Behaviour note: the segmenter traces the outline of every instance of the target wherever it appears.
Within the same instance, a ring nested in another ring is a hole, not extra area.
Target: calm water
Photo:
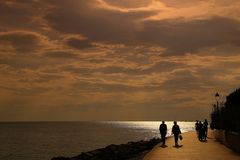
[[[129,141],[135,141],[143,139],[146,140],[150,139],[154,137],[159,137],[159,133],[158,129],[160,122],[154,121],[133,121],[129,122],[127,121],[121,122],[115,121],[113,122],[14,122],[0,123],[0,159],[9,160],[49,160],[55,156],[74,156],[80,154],[81,152],[100,148],[110,144],[118,144],[125,143]],[[179,122],[182,132],[194,130],[194,122]],[[166,122],[169,129],[169,135],[172,122]]]

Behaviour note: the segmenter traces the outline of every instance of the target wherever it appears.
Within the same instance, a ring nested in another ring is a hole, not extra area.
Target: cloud
[[[1,21],[1,25],[6,25],[15,27],[16,23],[18,24],[22,24],[23,26],[23,22],[27,23],[27,22],[31,21],[32,16],[31,15],[28,7],[26,10],[26,7],[22,8],[19,6],[15,5],[15,3],[9,3],[2,1],[0,3],[1,16],[0,14]]]
[[[93,1],[86,3],[79,2],[79,7],[83,8],[80,13],[72,9],[73,1],[63,4],[71,7],[71,10],[59,7],[48,14],[46,18],[53,28],[64,33],[73,34],[80,34],[88,38],[90,41],[107,43],[112,44],[121,44],[133,46],[144,45],[149,47],[162,47],[167,49],[164,53],[165,56],[170,55],[183,55],[188,53],[197,54],[200,49],[222,45],[230,44],[239,47],[240,37],[239,39],[240,32],[238,28],[240,27],[240,23],[238,20],[226,17],[216,16],[198,18],[194,19],[180,18],[152,20],[148,19],[150,16],[158,14],[154,11],[130,11],[126,12],[112,9],[107,9],[101,8],[101,5]],[[68,45],[75,47],[75,48],[90,47],[90,44],[86,41],[81,42],[77,40],[71,40]],[[177,3],[175,0],[173,3]]]
[[[44,66],[48,62],[44,62],[44,60],[38,57],[30,57],[32,58],[28,57],[29,58],[25,57],[14,57],[9,58],[0,58],[0,64],[4,64],[9,66],[15,69],[22,69],[26,68],[31,69],[36,69]]]
[[[1,12],[0,17],[1,21],[0,22],[1,27],[0,28],[2,28],[5,30],[13,29],[17,30],[22,29],[28,30],[26,29],[33,30],[31,29],[37,30],[41,30],[45,25],[43,20],[41,17],[48,8],[45,4],[45,3],[28,0],[24,1],[1,1],[0,4],[0,8]]]
[[[5,44],[6,45],[10,45],[14,50],[15,48],[16,53],[20,53],[24,54],[29,53],[36,54],[36,51],[42,48],[44,44],[44,41],[48,40],[47,39],[46,37],[38,33],[25,31],[15,31],[11,32],[4,32],[0,33],[0,42]]]
[[[186,19],[156,20],[157,21],[146,21],[144,25],[144,29],[141,35],[141,40],[147,43],[151,43],[157,45],[163,46],[167,48],[166,52],[163,54],[170,55],[183,55],[187,53],[197,53],[201,49],[220,45],[229,44],[239,47],[240,37],[239,39],[240,32],[238,28],[240,27],[240,22],[236,20],[222,17],[211,17],[207,19],[188,20]]]
[[[0,1],[0,85],[0,99],[2,115],[0,120],[59,120],[63,117],[69,120],[85,120],[102,119],[116,119],[126,120],[133,119],[150,120],[162,117],[166,119],[192,119],[205,117],[209,114],[210,106],[214,100],[212,96],[214,92],[218,91],[225,94],[239,85],[240,38],[239,2],[235,1],[218,0],[208,1],[185,0],[181,1],[175,0],[73,0],[69,1],[63,0],[23,0],[19,1],[13,0]],[[57,115],[51,116],[57,109]]]
[[[92,75],[94,72],[94,70],[90,68],[86,67],[77,67],[73,65],[65,65],[67,66],[63,66],[62,65],[61,70],[63,70],[72,74],[85,75]]]
[[[134,8],[145,7],[153,2],[151,1],[153,0],[130,0],[132,1],[126,0],[119,0],[115,1],[109,0],[105,0],[105,2],[107,2],[109,4],[120,7],[127,8]]]
[[[153,91],[158,89],[160,89],[155,86],[147,85],[140,86],[128,84],[118,83],[112,83],[96,82],[92,82],[80,81],[73,84],[73,88],[78,89],[79,92],[100,92],[104,93],[113,92],[125,92],[127,93],[143,91]]]
[[[67,44],[71,47],[75,48],[80,50],[90,48],[94,46],[88,41],[90,40],[85,40],[74,38],[69,39],[67,40]]]
[[[49,83],[51,81],[58,81],[63,79],[64,77],[65,79],[65,76],[60,74],[45,74],[47,73],[43,74],[42,73],[40,74],[39,75],[34,81],[34,82],[41,83]],[[22,79],[19,81],[23,82],[25,80],[27,83],[28,79]]]
[[[158,0],[160,1],[167,5],[167,6],[175,8],[185,8],[193,6],[195,6],[203,1],[199,0],[180,0],[182,1],[174,0]]]
[[[99,70],[103,73],[107,74],[111,74],[122,73],[130,75],[149,75],[155,73],[161,73],[170,72],[174,70],[180,68],[182,68],[187,65],[184,64],[172,62],[168,62],[164,61],[162,62],[158,62],[152,65],[148,65],[147,67],[143,68],[139,67],[135,67],[129,68],[121,66],[110,66],[104,67],[100,69],[97,70]]]
[[[43,53],[43,56],[51,58],[75,58],[79,57],[75,54],[71,52],[73,51],[50,51],[52,52],[47,52]]]
[[[30,88],[22,88],[6,87],[0,86],[1,89],[5,89],[10,91],[14,93],[16,95],[27,95],[29,96],[38,94],[36,95],[38,95],[42,93],[44,93],[48,91],[49,90],[45,90],[47,89],[43,87],[40,87],[36,88],[38,87]]]
[[[95,41],[115,43],[135,43],[131,40],[133,40],[136,35],[136,30],[138,27],[138,21],[147,17],[154,14],[154,11],[133,11],[125,12],[117,10],[111,9],[106,9],[101,7],[101,4],[96,1],[91,0],[87,2],[81,1],[64,1],[58,2],[59,6],[54,10],[51,11],[45,18],[53,28],[64,33],[75,34],[80,34],[86,37],[91,41]],[[77,11],[81,10],[81,12]]]

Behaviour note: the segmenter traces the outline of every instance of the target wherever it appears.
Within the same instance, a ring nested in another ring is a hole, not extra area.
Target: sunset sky
[[[211,106],[215,102],[214,93],[219,92],[222,98],[235,89],[239,87],[240,77],[240,0],[234,0],[31,0],[0,0],[0,121],[67,121],[90,120],[191,120],[208,118]]]

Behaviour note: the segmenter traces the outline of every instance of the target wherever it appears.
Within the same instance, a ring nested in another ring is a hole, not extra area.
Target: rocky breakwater
[[[115,145],[113,144],[108,146],[104,148],[98,149],[91,151],[87,152],[83,152],[79,155],[74,157],[55,157],[50,160],[136,160],[141,159],[141,157],[149,151],[156,145],[159,143],[160,143],[160,139],[158,139],[154,138],[148,141],[147,141],[129,142],[125,144]]]

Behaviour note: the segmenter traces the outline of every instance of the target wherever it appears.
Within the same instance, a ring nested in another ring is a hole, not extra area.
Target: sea
[[[111,144],[119,144],[126,143],[130,141],[148,140],[155,137],[160,137],[159,130],[160,121],[102,121],[98,122],[0,122],[0,160],[49,160],[53,157],[60,156],[64,156],[69,157],[78,155],[80,153],[104,147]],[[194,122],[178,122],[182,132],[194,131]],[[169,121],[166,123],[168,127],[168,136],[170,136],[173,122]]]

